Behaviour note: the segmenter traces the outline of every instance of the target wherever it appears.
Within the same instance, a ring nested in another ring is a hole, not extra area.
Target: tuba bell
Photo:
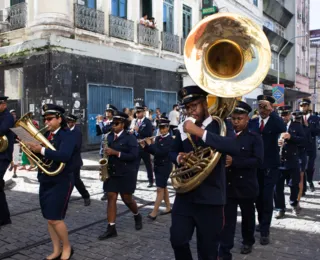
[[[267,74],[271,63],[271,52],[269,42],[262,29],[256,24],[246,17],[237,14],[229,13],[219,13],[207,17],[198,23],[190,32],[185,42],[184,51],[184,59],[186,68],[193,81],[201,88],[209,94],[207,99],[209,106],[208,110],[213,120],[217,121],[220,127],[220,136],[226,136],[226,126],[224,121],[233,110],[237,102],[237,98],[250,92],[259,86]],[[189,135],[188,138],[193,146],[194,151],[186,155],[186,163],[181,167],[173,170],[170,175],[173,186],[177,193],[186,193],[196,188],[209,176],[221,157],[221,153],[213,150],[209,147],[196,147]]]
[[[16,122],[15,127],[20,127],[27,131],[31,136],[40,142],[43,147],[48,148],[55,151],[56,150],[52,144],[45,138],[41,132],[41,130],[38,130],[34,125],[32,121],[31,116],[32,113],[29,112],[23,116]],[[26,144],[21,141],[18,140],[21,146],[21,150],[25,153],[29,160],[32,160],[46,175],[53,176],[57,175],[64,169],[65,165],[64,163],[60,163],[59,167],[54,171],[49,171],[48,168],[52,165],[52,161],[48,162],[45,162],[35,154],[28,148]]]

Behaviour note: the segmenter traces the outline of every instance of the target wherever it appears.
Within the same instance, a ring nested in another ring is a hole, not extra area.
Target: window
[[[274,31],[279,35],[284,38],[285,36],[285,32],[284,34],[285,28],[279,24],[275,22],[274,25]]]
[[[183,38],[187,38],[188,35],[191,29],[192,19],[192,9],[189,7],[185,5],[183,5]]]
[[[85,0],[84,3],[85,1],[85,6],[89,8],[96,9],[96,0]]]
[[[114,16],[116,16],[127,19],[127,0],[112,0],[112,15]]]
[[[26,1],[24,0],[10,0],[11,7],[12,6],[20,3],[24,3]]]
[[[173,4],[174,0],[164,0],[163,7],[163,28],[164,32],[167,32],[173,34],[173,17],[174,9]]]
[[[253,0],[253,4],[256,6],[258,6],[258,0]]]
[[[278,69],[278,63],[277,65],[278,59],[277,61],[278,57],[278,53],[272,51],[271,67],[270,65],[271,69],[272,69],[277,71]],[[285,73],[285,60],[284,56],[281,56],[280,54],[279,66],[280,64],[280,72]]]

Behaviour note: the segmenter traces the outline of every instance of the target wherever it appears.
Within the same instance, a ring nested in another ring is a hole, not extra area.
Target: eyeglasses
[[[197,108],[197,106],[202,102],[196,102],[198,103],[190,104],[185,105],[185,108],[187,112],[192,112],[196,110]]]
[[[57,117],[47,117],[43,119],[44,122],[48,121],[49,122],[53,119]]]
[[[117,126],[123,122],[113,122],[112,125]]]

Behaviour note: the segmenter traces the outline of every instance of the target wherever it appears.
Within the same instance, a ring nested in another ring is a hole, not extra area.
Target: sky
[[[320,0],[310,0],[310,30],[319,29],[320,29],[320,14],[319,16],[320,10]]]

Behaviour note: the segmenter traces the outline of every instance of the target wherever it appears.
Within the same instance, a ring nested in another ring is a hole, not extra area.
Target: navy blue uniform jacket
[[[75,169],[80,168],[81,168],[82,165],[83,167],[83,163],[81,155],[82,139],[82,134],[80,129],[79,129],[76,125],[72,131],[71,129],[71,133],[74,134],[76,142],[75,150],[74,155],[75,156],[74,161],[74,165]]]
[[[286,126],[282,119],[278,115],[274,110],[270,115],[269,119],[262,132],[262,136],[264,147],[264,161],[262,167],[259,168],[262,169],[275,168],[280,165],[280,161],[278,141],[279,135],[284,132],[286,132]],[[256,133],[261,134],[259,128],[259,117],[249,120],[249,130]]]
[[[111,123],[104,125],[104,123],[102,122],[97,125],[96,126],[96,135],[99,136],[107,133],[110,132],[111,128],[112,130],[112,125]]]
[[[236,139],[236,141],[240,146],[240,154],[232,157],[232,163],[230,167],[226,168],[227,174],[227,198],[245,199],[256,198],[259,192],[259,187],[257,177],[257,168],[261,167],[263,163],[264,153],[263,143],[262,139],[260,135],[249,130],[245,128],[239,135]]]
[[[0,153],[0,160],[7,160],[12,161],[13,148],[14,142],[14,133],[9,129],[14,127],[14,119],[8,109],[6,109],[1,113],[0,114],[0,136],[6,136],[8,140],[8,147],[4,152]]]
[[[137,174],[136,165],[136,161],[138,157],[138,145],[137,141],[135,137],[124,130],[120,136],[114,141],[114,133],[110,133],[107,138],[108,143],[108,147],[120,152],[121,152],[120,159],[116,156],[109,156],[108,171],[110,176],[123,176],[129,174]]]
[[[155,171],[159,172],[161,174],[162,171],[169,171],[171,172],[172,167],[172,163],[169,158],[169,154],[171,146],[173,142],[173,139],[171,135],[166,136],[168,137],[163,138],[160,136],[156,137],[155,142],[155,143],[150,145],[146,145],[144,149],[149,153],[153,155],[154,155],[154,163]]]
[[[306,140],[305,138],[305,134],[302,126],[300,123],[291,121],[291,123],[289,127],[288,132],[291,136],[289,140],[285,140],[280,157],[281,157],[281,164],[280,169],[286,169],[299,168],[299,150],[298,146],[301,145],[305,144]]]
[[[311,141],[312,142],[308,143],[307,148],[306,146],[307,151],[312,152],[316,152],[316,135],[317,137],[320,133],[319,119],[318,116],[314,115],[310,115],[310,116],[307,121],[308,121],[308,126],[310,133],[311,137]]]
[[[137,139],[143,139],[149,137],[151,137],[153,132],[153,128],[151,123],[149,119],[145,118],[144,118],[139,127],[139,130],[134,132]],[[143,149],[140,145],[139,150],[141,153],[143,150]],[[138,119],[137,118],[136,125],[138,121]]]
[[[226,189],[225,166],[225,154],[235,155],[239,153],[240,151],[239,145],[234,141],[234,131],[228,122],[226,122],[227,128],[227,137],[223,137],[219,135],[219,126],[217,122],[213,120],[205,129],[207,130],[206,142],[199,138],[197,140],[193,135],[192,138],[196,146],[209,147],[215,149],[223,154],[210,175],[195,189],[189,192],[182,194],[176,194],[176,202],[180,200],[185,200],[192,203],[218,205],[224,205],[226,202]],[[176,160],[179,152],[183,152],[187,153],[193,151],[193,147],[188,139],[182,141],[181,136],[179,131],[177,131],[176,137],[173,142],[169,155],[172,162],[177,163]]]
[[[38,174],[38,180],[41,182],[58,182],[67,178],[68,179],[73,174],[76,157],[76,138],[74,134],[70,130],[66,128],[62,129],[62,127],[54,136],[50,143],[55,147],[56,151],[49,149],[45,149],[45,155],[43,158],[44,161],[51,160],[53,161],[52,166],[47,170],[52,171],[56,171],[61,162],[66,164],[62,172],[55,176],[49,176],[43,173],[39,167]],[[48,137],[49,133],[48,131],[45,136]]]

